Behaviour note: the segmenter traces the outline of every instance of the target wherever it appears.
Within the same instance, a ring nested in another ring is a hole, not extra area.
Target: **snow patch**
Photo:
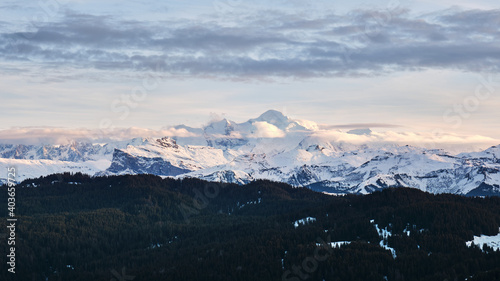
[[[301,219],[294,222],[293,224],[295,228],[299,227],[301,225],[305,225],[316,221],[316,218],[312,217],[307,217],[302,219]]]
[[[471,247],[472,245],[476,245],[482,248],[482,245],[485,244],[489,247],[493,248],[494,252],[500,249],[500,232],[498,235],[492,236],[483,235],[479,236],[474,236],[474,239],[471,241],[467,241],[466,243],[467,247]]]
[[[337,241],[335,242],[331,242],[329,243],[330,247],[335,248],[340,248],[341,246],[348,245],[352,242],[350,241]],[[319,247],[323,245],[324,244],[318,243],[315,244]]]
[[[380,238],[382,238],[383,239],[379,242],[379,246],[386,250],[389,250],[391,253],[394,259],[398,256],[397,255],[395,249],[391,247],[389,247],[388,242],[388,237],[390,237],[392,236],[392,232],[387,229],[387,227],[383,228],[385,229],[380,229],[378,225],[379,224],[374,224],[374,220],[370,220],[371,223],[375,225],[374,226]]]

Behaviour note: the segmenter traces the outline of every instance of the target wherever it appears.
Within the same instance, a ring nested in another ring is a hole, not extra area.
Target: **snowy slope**
[[[85,161],[86,162],[75,162],[52,160],[34,160],[6,159],[0,158],[0,171],[6,171],[0,175],[0,183],[7,183],[7,168],[14,167],[16,172],[15,179],[18,183],[27,178],[35,178],[61,172],[74,172],[72,173],[80,172],[92,175],[109,167],[111,161],[106,159]]]

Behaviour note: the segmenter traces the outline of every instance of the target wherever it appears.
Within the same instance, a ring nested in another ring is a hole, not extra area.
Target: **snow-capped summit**
[[[214,122],[211,123],[204,127],[204,133],[210,135],[230,135],[231,132],[235,130],[234,126],[235,122],[230,121],[226,119],[222,119],[222,120]]]
[[[277,127],[278,128],[286,132],[303,131],[314,131],[319,129],[318,124],[312,121],[306,120],[293,119],[288,117],[284,115],[280,112],[275,110],[268,110],[256,119],[250,119],[249,122],[253,122],[257,121],[266,122]]]
[[[250,119],[246,122],[238,123],[225,119],[214,121],[203,127],[203,135],[208,141],[210,146],[219,147],[219,143],[227,144],[232,143],[231,147],[248,144],[248,139],[284,138],[287,133],[296,132],[310,132],[318,129],[318,125],[314,122],[305,120],[295,120],[290,118],[275,110],[268,110],[257,118]],[[195,131],[191,128],[189,128],[191,132]]]
[[[281,112],[274,110],[268,110],[255,119],[251,119],[248,121],[252,123],[256,121],[262,122],[266,122],[273,125],[282,130],[284,130],[288,127],[290,123],[290,119],[286,116],[284,116]]]

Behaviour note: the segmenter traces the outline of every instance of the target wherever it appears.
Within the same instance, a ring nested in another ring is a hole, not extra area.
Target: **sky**
[[[278,110],[293,118],[310,120],[337,128],[359,128],[370,123],[372,130],[422,134],[448,134],[465,141],[480,139],[489,144],[500,144],[500,3],[496,1],[345,1],[306,1],[290,0],[244,1],[240,0],[180,1],[41,0],[37,1],[0,1],[0,8],[0,138],[31,133],[33,128],[62,128],[68,131],[88,129],[141,128],[145,130],[159,130],[180,124],[198,127],[214,119],[225,118],[241,123],[270,109]]]

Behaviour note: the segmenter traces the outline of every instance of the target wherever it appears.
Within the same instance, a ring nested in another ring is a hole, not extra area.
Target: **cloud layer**
[[[389,130],[385,131],[377,131],[362,135],[348,133],[348,130],[328,129],[317,129],[299,132],[295,131],[286,132],[267,122],[257,121],[253,123],[255,130],[250,134],[234,131],[229,135],[216,134],[204,134],[202,129],[195,129],[183,126],[171,127],[158,130],[139,128],[117,128],[112,130],[53,128],[13,128],[0,131],[0,144],[50,145],[59,144],[69,144],[75,141],[95,143],[128,140],[135,138],[160,138],[166,136],[184,139],[191,144],[206,145],[205,137],[218,138],[259,138],[276,139],[285,138],[296,139],[299,133],[301,139],[310,139],[320,144],[324,142],[353,144],[357,145],[366,144],[376,144],[385,145],[389,144],[404,145],[409,145],[434,149],[439,148],[455,153],[485,149],[491,146],[500,144],[500,139],[477,135],[470,135],[440,132],[410,132]],[[192,131],[199,131],[198,133]]]
[[[165,76],[186,77],[211,77],[221,79],[254,79],[283,77],[290,78],[365,76],[381,75],[401,70],[446,69],[479,72],[500,72],[500,10],[464,10],[452,9],[419,16],[412,15],[408,10],[395,8],[383,10],[355,10],[346,14],[323,14],[315,16],[273,11],[261,11],[243,14],[233,13],[190,20],[184,19],[156,22],[124,20],[113,16],[99,16],[66,11],[62,19],[41,25],[28,33],[16,26],[11,26],[0,33],[0,60],[13,66],[1,68],[2,72],[66,69],[83,70],[88,73],[93,71],[132,72],[161,71]]]
[[[24,128],[13,128],[0,130],[0,144],[13,144],[36,145],[44,144],[51,145],[58,144],[62,145],[69,144],[76,141],[85,142],[105,142],[113,140],[127,140],[139,137],[145,138],[152,137],[160,138],[165,136],[174,137],[197,137],[199,136],[182,128],[168,128],[159,130],[155,130],[142,128],[117,128],[112,130],[86,129],[77,129],[44,127],[28,127]]]

